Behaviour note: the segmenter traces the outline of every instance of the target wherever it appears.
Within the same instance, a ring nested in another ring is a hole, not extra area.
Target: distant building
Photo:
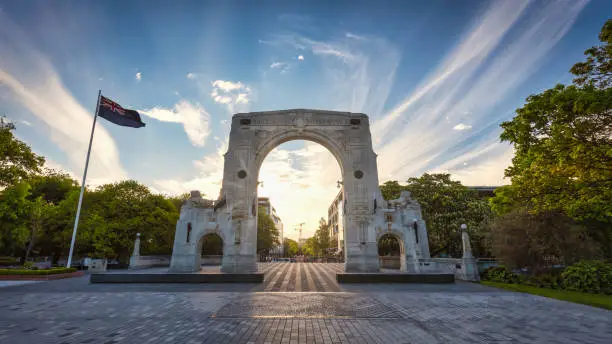
[[[479,197],[484,198],[489,198],[494,196],[494,190],[500,187],[501,186],[467,186],[468,188],[469,189],[477,191]]]
[[[331,203],[328,209],[328,225],[330,233],[330,238],[332,243],[334,243],[331,248],[335,248],[337,252],[343,251],[344,243],[344,237],[343,218],[344,212],[343,193],[343,189],[340,190]]]
[[[284,226],[281,219],[277,214],[275,209],[272,205],[268,197],[258,197],[258,207],[265,208],[265,213],[271,217],[274,222],[279,234],[280,245],[274,251],[282,256],[284,253],[283,243],[284,237]]]
[[[305,245],[308,238],[300,238],[298,241],[298,247],[303,247]]]

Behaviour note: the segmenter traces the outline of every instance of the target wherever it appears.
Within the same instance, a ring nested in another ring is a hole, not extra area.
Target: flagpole
[[[69,255],[66,267],[70,269],[74,247],[78,225],[80,213],[82,202],[85,186],[86,178],[90,156],[92,144],[98,113],[100,101],[101,94],[101,90],[99,90],[96,109],[93,123],[91,133],[88,149],[84,171],[82,181],[80,193],[74,226],[72,236],[71,244],[70,248]]]

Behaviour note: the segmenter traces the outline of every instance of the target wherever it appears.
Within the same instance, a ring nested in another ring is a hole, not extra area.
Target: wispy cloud
[[[142,74],[141,72],[137,72],[135,76],[136,80],[139,81],[142,79]]]
[[[479,131],[468,131],[472,126],[489,127],[505,118],[506,113],[491,115],[490,111],[511,91],[527,78],[557,42],[562,38],[584,6],[587,1],[560,1],[527,8],[527,2],[512,1],[494,3],[462,41],[444,60],[436,70],[409,96],[373,126],[373,134],[378,145],[380,179],[393,178],[401,180],[428,170],[439,170],[451,156],[464,168],[453,170],[457,174],[468,175],[468,171],[478,171],[480,166],[472,163],[464,164],[472,153],[462,151],[465,145],[473,152],[496,144],[506,150],[498,156],[506,156],[510,148],[498,144],[498,128],[492,127],[491,132],[497,135],[484,135]],[[520,17],[522,21],[518,32],[510,38],[504,37]],[[503,181],[503,172],[505,165],[498,165],[494,174],[499,184]],[[488,166],[487,172],[490,179],[493,170],[488,161],[481,161]],[[405,152],[401,161],[395,158],[398,152]],[[462,124],[464,120],[470,121],[471,125]],[[507,163],[508,159],[495,161]],[[500,49],[502,39],[506,40]],[[461,124],[452,126],[452,122]]]
[[[472,126],[471,125],[467,125],[462,123],[459,123],[453,127],[453,130],[461,131],[464,130],[468,130],[472,128]]]
[[[197,78],[197,75],[194,73],[190,73],[192,72],[188,73],[187,73],[186,77],[188,78],[186,79],[192,79],[192,80]]]
[[[188,101],[183,99],[176,104],[171,109],[158,107],[146,110],[139,110],[139,112],[147,116],[163,122],[170,122],[183,124],[184,129],[191,143],[195,146],[204,146],[210,133],[210,114],[198,103],[193,104]]]
[[[30,39],[0,10],[0,44],[3,48],[3,55],[0,61],[0,83],[11,91],[11,100],[23,106],[45,124],[50,138],[68,157],[71,164],[70,171],[82,171],[90,136],[93,114],[82,106],[64,86],[60,77],[46,58],[30,44]],[[124,179],[127,175],[121,164],[116,143],[101,124],[96,130],[88,176],[88,181],[115,181]]]

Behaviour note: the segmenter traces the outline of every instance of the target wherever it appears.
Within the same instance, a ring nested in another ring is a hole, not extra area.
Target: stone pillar
[[[408,227],[405,229],[405,233],[407,233],[405,240],[406,250],[405,254],[406,256],[406,264],[405,272],[418,274],[420,271],[419,261],[417,251],[417,244],[415,238],[415,229]]]
[[[131,258],[130,256],[130,261],[129,268],[132,269],[137,267],[139,263],[140,257],[140,233],[137,233],[137,238],[136,236],[133,252]]]
[[[468,225],[463,224],[461,225],[462,235],[462,243],[463,251],[462,262],[461,279],[469,281],[479,281],[480,279],[477,263],[476,259],[473,256],[470,242],[469,235],[466,230]]]

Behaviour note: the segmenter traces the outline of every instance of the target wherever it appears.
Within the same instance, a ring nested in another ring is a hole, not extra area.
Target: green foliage
[[[44,163],[44,158],[35,154],[28,145],[14,137],[12,132],[14,126],[11,127],[2,125],[0,128],[0,188],[13,185],[33,174],[38,173]]]
[[[467,224],[472,243],[474,254],[478,256],[488,256],[489,254],[485,241],[488,230],[487,223],[492,214],[487,201],[479,198],[477,192],[469,189],[458,181],[451,180],[450,174],[431,174],[425,173],[421,177],[408,179],[407,185],[402,186],[396,181],[389,181],[380,186],[383,196],[386,200],[397,198],[402,190],[407,190],[411,192],[412,197],[420,203],[424,219],[427,226],[431,255],[434,256],[440,253],[445,253],[451,256],[458,257],[462,255],[461,241],[459,229],[462,223]]]
[[[600,261],[581,261],[573,265],[569,266],[560,274],[546,274],[516,275],[504,266],[492,267],[486,269],[481,275],[482,281],[490,281],[509,284],[519,284],[542,288],[557,289],[563,289],[587,293],[593,293],[612,294],[612,264],[607,263]]]
[[[602,244],[603,252],[606,257],[612,257],[612,115],[612,90],[611,86],[612,68],[612,20],[607,20],[599,36],[604,45],[591,48],[586,51],[587,60],[574,65],[570,71],[578,76],[574,81],[578,86],[557,85],[553,88],[528,97],[525,106],[516,110],[515,118],[501,124],[502,129],[501,140],[514,144],[515,154],[511,166],[506,169],[506,176],[511,178],[511,185],[496,190],[496,195],[490,202],[496,214],[505,214],[517,209],[525,209],[533,213],[551,211],[565,214],[587,228],[590,237]]]
[[[297,242],[291,239],[287,238],[285,238],[283,242],[283,251],[285,255],[290,257],[295,256],[298,252],[299,247]]]
[[[379,256],[399,256],[401,253],[399,240],[396,237],[389,234],[385,234],[379,239],[378,244],[378,252]]]
[[[398,181],[388,181],[381,185],[380,188],[381,192],[384,199],[386,200],[390,200],[399,198],[400,195],[402,190],[405,190],[405,187],[401,186]]]
[[[257,240],[257,251],[261,253],[262,252],[269,252],[273,248],[279,244],[279,232],[271,216],[267,214],[264,207],[258,207]]]
[[[481,276],[483,280],[487,280],[504,283],[518,283],[520,279],[518,275],[515,274],[506,267],[504,266],[497,266],[495,267],[490,267],[485,270]]]
[[[562,275],[566,289],[576,291],[591,293],[597,293],[612,294],[612,264],[607,263],[600,261],[581,261],[571,266],[570,266],[564,271]]]
[[[43,269],[39,270],[35,269],[30,269],[26,270],[22,269],[0,269],[0,275],[50,275],[68,273],[76,272],[78,270],[75,268],[54,268],[50,269]]]
[[[605,45],[591,47],[584,52],[587,57],[587,61],[576,63],[569,71],[578,77],[573,80],[576,84],[581,85],[590,84],[600,88],[604,88],[612,86],[611,78],[612,76],[612,19],[609,19],[604,25],[599,35],[599,40]]]
[[[327,223],[324,218],[320,218],[319,222],[319,226],[312,237],[308,238],[305,243],[301,248],[302,254],[309,256],[323,256],[327,255],[328,251],[327,250],[332,247],[332,241],[330,235],[330,229]]]
[[[14,256],[20,256],[23,252],[29,237],[28,225],[26,220],[29,212],[29,202],[27,198],[29,195],[30,185],[26,182],[20,182],[6,189],[0,195],[0,248],[5,255]]]
[[[493,255],[512,268],[520,268],[527,267],[536,272],[549,271],[553,265],[559,264],[567,266],[581,259],[597,257],[599,255],[598,244],[589,237],[584,227],[577,223],[567,216],[558,212],[548,212],[532,213],[518,209],[507,214],[498,217],[491,223],[491,239]]]
[[[208,234],[203,237],[202,244],[202,248],[201,255],[223,255],[223,242],[220,236],[216,234]]]

